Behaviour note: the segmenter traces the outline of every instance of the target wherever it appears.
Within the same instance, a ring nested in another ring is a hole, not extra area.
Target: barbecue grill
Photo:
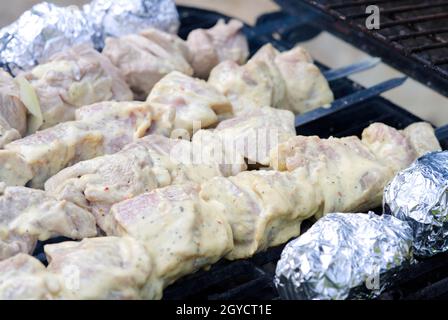
[[[222,261],[212,266],[210,270],[197,272],[178,281],[164,291],[164,299],[169,300],[183,299],[188,300],[240,300],[245,299],[270,300],[279,299],[273,281],[276,265],[284,246],[279,246],[257,254],[250,259],[230,262]],[[297,132],[302,135],[317,135],[324,138],[331,136],[341,137],[351,135],[360,135],[363,129],[373,122],[381,122],[399,129],[422,120],[400,107],[381,97],[377,96],[365,102],[356,104],[306,123],[297,128]],[[394,285],[381,295],[379,299],[395,299],[448,298],[448,254],[441,254],[410,267],[399,274]],[[252,53],[268,41],[281,50],[291,48],[298,42],[310,39],[322,31],[310,23],[310,15],[306,14],[303,19],[289,16],[284,11],[260,16],[255,27],[246,26],[244,30],[249,39]],[[441,90],[445,82],[444,94],[448,94],[448,69],[436,60],[430,60],[434,56],[426,55],[423,47],[409,55],[403,54],[396,63],[401,64],[407,62],[412,65],[403,70],[422,80],[427,74],[432,86]],[[229,17],[210,11],[180,6],[179,10],[181,22],[180,36],[185,38],[192,29],[212,27],[220,18],[228,21]],[[344,77],[330,83],[336,99],[363,90],[361,86]],[[369,46],[375,47],[375,42],[381,43],[381,50],[386,50],[387,45],[393,46],[397,51],[401,40],[414,39],[413,37],[406,38],[405,33],[392,34],[386,39],[380,40],[381,33],[372,33]],[[339,0],[339,6],[326,7],[323,1],[304,1],[304,5],[313,5],[334,15],[341,10],[352,7],[353,2],[346,1],[344,6]],[[43,244],[66,240],[59,238],[38,244],[34,255],[44,262]],[[440,142],[445,149],[448,145],[448,127],[437,130]],[[299,9],[299,1],[277,1],[289,8]],[[348,24],[345,32],[356,35],[355,24]],[[312,221],[305,221],[302,225],[303,232],[311,226]],[[434,34],[425,33],[425,39],[436,39]],[[356,11],[350,11],[351,19],[356,22]],[[422,67],[421,59],[425,59],[428,66]],[[398,20],[390,20],[391,29]],[[439,6],[430,6],[435,9],[443,7],[441,1]],[[323,70],[328,70],[325,66],[317,62]],[[396,1],[401,2],[415,3],[418,1]],[[399,12],[407,13],[406,7]],[[408,23],[404,23],[403,28],[408,28]],[[377,208],[376,212],[380,213],[382,208]],[[355,4],[365,4],[364,0]],[[377,3],[386,3],[386,1],[377,1]],[[391,18],[396,12],[391,12]],[[393,42],[390,37],[395,37]],[[402,47],[405,52],[407,47]],[[424,31],[412,31],[415,33]]]
[[[287,11],[300,16],[308,16],[307,23],[308,27],[322,26],[328,31],[354,44],[365,51],[373,55],[382,57],[384,61],[444,95],[448,97],[448,1],[442,0],[421,1],[413,0],[380,1],[360,0],[355,1],[347,0],[275,0]],[[369,30],[365,24],[367,16],[366,9],[367,5],[377,5],[380,9],[380,29]]]

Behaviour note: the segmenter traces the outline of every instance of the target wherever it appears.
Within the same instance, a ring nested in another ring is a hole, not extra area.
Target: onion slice
[[[34,89],[26,78],[22,76],[17,76],[16,81],[19,86],[20,94],[20,98],[23,103],[27,109],[29,113],[27,130],[28,134],[34,133],[42,126],[43,122],[43,117],[38,97]]]

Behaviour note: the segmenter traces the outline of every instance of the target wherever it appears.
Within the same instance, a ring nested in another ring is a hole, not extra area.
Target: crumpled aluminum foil
[[[83,13],[76,6],[72,6],[64,8],[45,2],[36,5],[30,10],[23,13],[17,21],[6,27],[0,30],[0,66],[3,66],[6,70],[15,75],[21,70],[26,70],[41,62],[62,49],[78,44],[91,42],[94,31],[89,25]]]
[[[179,24],[179,19],[174,0],[94,0],[89,4],[85,5],[82,10],[75,6],[61,7],[45,2],[36,5],[22,14],[19,19],[10,25],[0,30],[0,66],[15,75],[21,70],[27,70],[49,58],[53,54],[71,46],[83,43],[92,43],[97,49],[101,50],[106,36],[119,36],[124,34],[135,33],[151,26],[170,32],[177,32]]]
[[[274,281],[281,297],[285,299],[316,299],[329,300],[372,298],[379,295],[390,283],[399,270],[409,264],[412,260],[412,231],[408,224],[390,215],[379,216],[373,213],[366,214],[334,213],[325,216],[314,224],[309,230],[286,246],[277,265],[276,274]]]
[[[448,151],[436,152],[426,154],[413,163],[410,167],[398,173],[395,177],[385,189],[383,201],[384,201],[384,212],[392,215],[406,222],[411,226],[414,236],[414,255],[422,257],[427,257],[448,250]]]
[[[149,27],[156,27],[161,30],[172,33],[177,33],[179,26],[179,19],[176,7],[174,1],[170,0],[95,0],[83,7],[87,18],[92,25],[95,31],[95,42],[96,46],[102,48],[106,37],[111,36],[116,37],[132,33],[137,33],[142,30]]]

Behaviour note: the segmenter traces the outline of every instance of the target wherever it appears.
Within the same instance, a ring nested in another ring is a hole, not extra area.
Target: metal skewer
[[[350,75],[354,74],[373,68],[381,62],[381,59],[376,57],[372,57],[350,65],[336,69],[328,70],[323,72],[323,74],[328,81],[332,81],[346,77]]]
[[[372,87],[358,91],[354,93],[344,97],[336,100],[328,107],[321,107],[296,116],[295,123],[296,128],[305,125],[323,117],[337,112],[353,105],[364,101],[373,97],[375,97],[383,93],[399,86],[406,81],[407,77],[401,77],[385,81]]]

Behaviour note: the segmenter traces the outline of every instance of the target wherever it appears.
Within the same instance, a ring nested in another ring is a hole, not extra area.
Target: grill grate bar
[[[421,36],[426,36],[439,34],[448,33],[448,28],[437,28],[439,29],[434,29],[422,31],[408,33],[406,34],[402,34],[386,37],[390,41],[396,41],[403,40],[420,37]]]
[[[327,5],[326,8],[331,9],[338,9],[354,7],[362,5],[373,5],[379,3],[383,3],[390,2],[387,0],[380,0],[376,1],[368,0],[364,0],[360,1],[348,1],[343,3],[335,4],[332,5],[332,4]]]
[[[413,0],[389,0],[385,1],[363,0],[274,0],[285,9],[299,17],[313,17],[312,22],[306,22],[314,27],[324,29],[364,50],[372,56],[380,56],[382,60],[412,77],[418,81],[448,97],[448,65],[446,61],[448,47],[444,43],[448,43],[448,0],[417,1]],[[370,30],[365,23],[365,10],[368,5],[376,5],[380,8],[381,16],[380,30]],[[354,19],[357,17],[364,17],[364,19]]]
[[[439,59],[434,61],[434,65],[443,65],[448,64],[448,58],[441,58],[443,59]]]
[[[444,1],[444,2],[430,4],[408,5],[385,9],[380,9],[381,14],[393,14],[406,12],[411,11],[421,10],[441,7],[448,6],[448,1]],[[362,13],[354,14],[350,14],[346,15],[347,20],[348,19],[354,19],[366,17],[369,14],[364,12]]]
[[[406,297],[407,300],[411,300],[422,299],[426,300],[430,299],[434,299],[439,297],[446,296],[448,293],[448,278],[444,278],[446,279],[441,280],[422,289],[412,294],[408,297]]]
[[[414,47],[410,49],[409,50],[410,53],[416,53],[431,50],[435,49],[439,49],[448,47],[448,42],[439,42],[441,43],[436,43]]]
[[[408,24],[412,24],[431,21],[447,19],[448,17],[448,13],[437,13],[439,14],[434,14],[419,16],[411,18],[381,23],[381,27],[382,29],[387,28],[404,25]]]

